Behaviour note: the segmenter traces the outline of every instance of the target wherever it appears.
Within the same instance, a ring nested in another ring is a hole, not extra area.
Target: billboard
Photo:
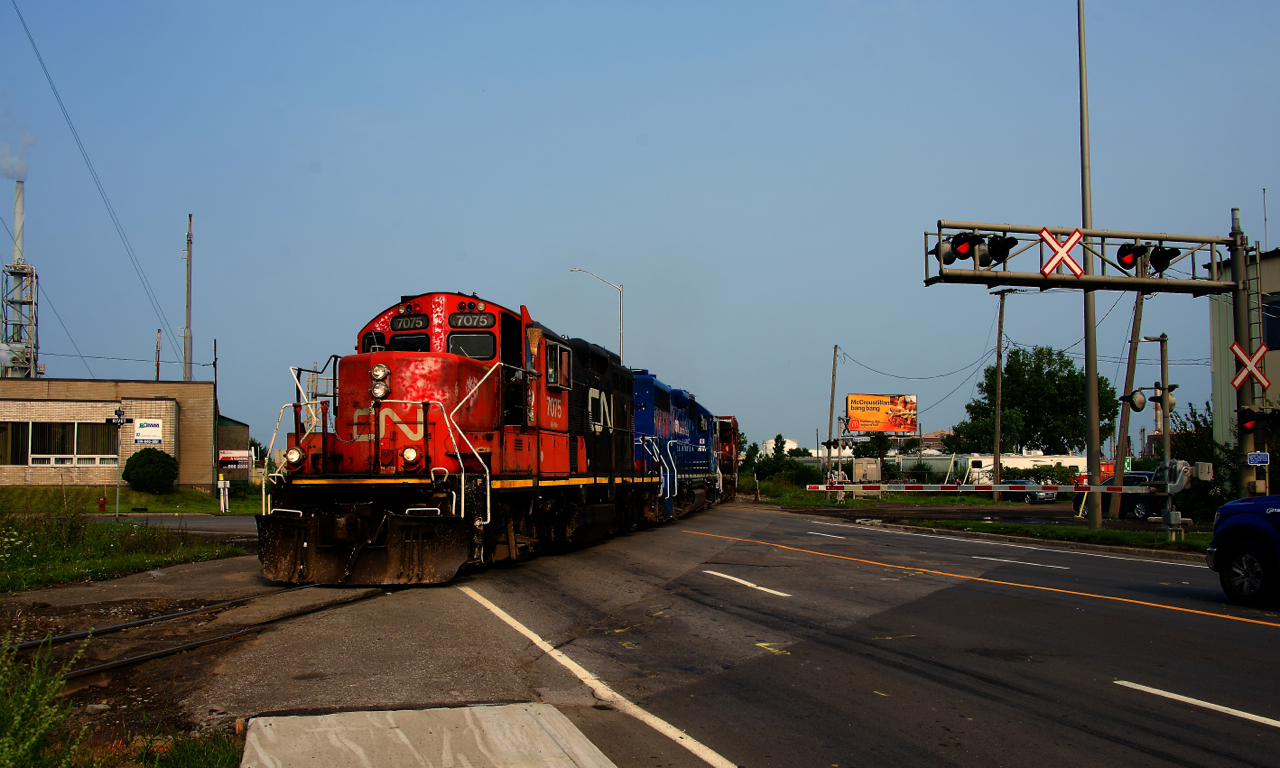
[[[866,431],[915,433],[917,429],[917,400],[915,395],[848,394],[846,400],[847,430],[851,432]]]
[[[157,419],[137,418],[134,423],[134,444],[159,445],[163,443],[163,419]]]
[[[245,470],[249,469],[251,460],[250,451],[246,450],[218,450],[218,462],[219,470]]]

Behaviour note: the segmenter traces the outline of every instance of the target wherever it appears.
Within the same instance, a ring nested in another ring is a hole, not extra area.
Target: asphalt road
[[[467,585],[634,702],[741,766],[1026,765],[1275,765],[1280,754],[1280,727],[1128,686],[1120,681],[1279,721],[1278,676],[1268,658],[1280,639],[1280,615],[1226,606],[1213,573],[1201,566],[886,531],[756,507],[730,505],[583,550],[465,576],[452,586],[398,591],[376,600],[291,621],[228,656],[216,681],[186,704],[193,712],[252,713],[536,700],[560,705],[618,765],[689,765],[689,757],[662,737],[592,711],[590,694],[561,668],[453,586]]]

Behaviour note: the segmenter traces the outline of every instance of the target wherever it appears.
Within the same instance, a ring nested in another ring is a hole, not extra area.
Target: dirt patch
[[[253,634],[127,667],[118,668],[68,680],[64,695],[72,702],[72,716],[68,721],[69,731],[87,725],[92,738],[111,741],[143,735],[160,736],[196,731],[198,726],[181,707],[182,700],[204,685],[224,657]],[[216,601],[151,599],[114,601],[66,606],[12,599],[0,604],[0,622],[18,643],[207,607]],[[108,661],[170,648],[227,631],[224,627],[212,632],[205,628],[219,613],[210,612],[53,646],[52,658],[60,664],[74,660],[73,668],[82,669]]]

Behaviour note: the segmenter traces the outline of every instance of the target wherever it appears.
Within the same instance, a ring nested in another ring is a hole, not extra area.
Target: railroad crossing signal
[[[1261,371],[1258,366],[1268,351],[1268,347],[1264,343],[1251,355],[1246,354],[1243,348],[1236,341],[1231,344],[1231,350],[1242,364],[1242,368],[1230,382],[1238,391],[1250,375],[1257,379],[1264,389],[1269,389],[1271,382]]]
[[[1083,275],[1084,269],[1069,255],[1069,251],[1084,237],[1079,229],[1075,229],[1064,243],[1059,243],[1056,237],[1046,228],[1042,228],[1039,234],[1040,238],[1054,250],[1054,254],[1041,269],[1041,273],[1046,276],[1053,272],[1061,265],[1065,265],[1077,278]]]
[[[1117,253],[1117,259],[1119,266],[1127,271],[1131,271],[1138,267],[1141,257],[1147,254],[1148,248],[1146,245],[1140,245],[1132,243],[1125,243],[1119,246]]]

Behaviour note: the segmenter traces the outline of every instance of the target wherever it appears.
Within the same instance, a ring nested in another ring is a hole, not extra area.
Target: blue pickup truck
[[[1228,599],[1233,603],[1250,606],[1269,606],[1280,602],[1280,496],[1265,496],[1232,501],[1220,507],[1215,516],[1213,539],[1207,552],[1208,567],[1219,574],[1221,585]]]

